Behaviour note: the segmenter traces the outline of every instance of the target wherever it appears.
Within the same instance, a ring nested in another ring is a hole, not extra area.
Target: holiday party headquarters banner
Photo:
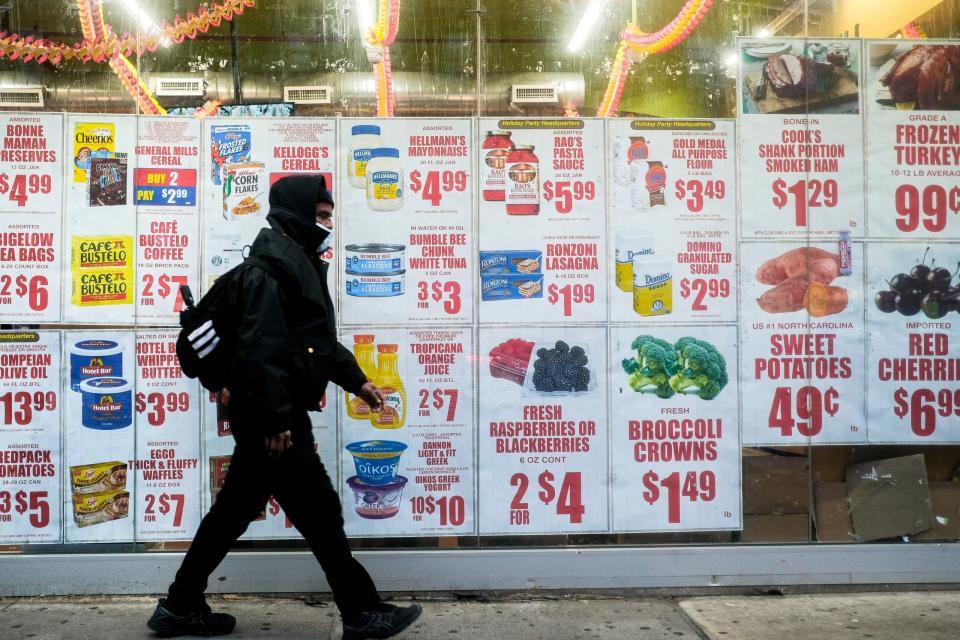
[[[596,532],[608,531],[607,360],[606,328],[600,327],[571,327],[517,326],[510,328],[480,328],[478,475],[479,534],[526,534]]]
[[[136,299],[137,321],[142,324],[177,324],[183,301],[179,288],[182,284],[190,286],[195,295],[199,293],[199,193],[201,137],[201,122],[193,118],[141,117],[137,119],[136,166],[134,173],[134,201],[137,207],[137,284]]]
[[[67,114],[64,152],[70,160],[64,163],[65,204],[66,208],[64,239],[63,320],[68,323],[99,324],[134,324],[134,301],[137,291],[135,277],[137,224],[133,188],[136,165],[137,117],[119,115]]]
[[[740,452],[738,420],[737,331],[735,326],[700,327],[612,328],[610,341],[611,427],[611,476],[612,530],[617,531],[679,531],[741,529]]]
[[[479,322],[484,323],[560,322],[606,322],[606,249],[604,189],[604,122],[599,119],[555,119],[480,119],[478,140],[479,218]]]
[[[743,238],[803,239],[809,237],[834,237],[843,229],[855,236],[864,236],[863,153],[860,80],[861,40],[781,38],[774,39],[741,38],[737,41],[740,54],[738,93],[741,233]]]
[[[135,515],[137,540],[190,540],[195,532],[201,518],[200,417],[198,381],[185,378],[176,355],[177,332],[141,332],[136,335],[136,389],[134,398],[136,435],[136,459],[132,462],[135,476]]]
[[[957,99],[957,88],[949,85],[951,64],[955,67],[960,48],[956,41],[865,40],[866,80],[864,95],[866,110],[868,205],[869,237],[876,238],[956,240],[960,235],[960,103]],[[945,259],[942,266],[950,266]]]
[[[471,119],[389,119],[340,120],[339,174],[342,217],[337,232],[340,239],[340,253],[342,321],[345,325],[370,324],[409,324],[421,322],[469,323],[473,322],[473,168]]]
[[[0,544],[33,543],[57,543],[61,541],[61,479],[62,475],[60,433],[62,402],[60,379],[61,363],[60,332],[0,332],[0,458]]]
[[[313,118],[270,118],[234,119],[227,120],[209,119],[203,121],[203,168],[200,180],[202,184],[202,228],[204,248],[201,272],[201,290],[206,291],[218,277],[242,262],[260,230],[267,226],[270,187],[279,179],[293,175],[322,175],[336,201],[333,177],[336,134],[333,120]],[[332,293],[335,289],[336,269],[331,266],[328,282]],[[328,263],[334,260],[334,252],[331,248],[322,256]],[[339,201],[335,216],[341,216],[344,209]]]
[[[862,243],[841,240],[832,242],[742,242],[740,248],[741,329],[740,368],[742,398],[745,404],[742,419],[742,438],[744,445],[794,445],[865,442],[864,369],[865,334],[863,302],[864,254]]]
[[[343,500],[347,534],[359,536],[463,535],[475,532],[474,484],[475,478],[474,436],[473,335],[469,328],[405,328],[350,331],[342,340],[351,347],[363,370],[388,397],[383,411],[375,413],[358,397],[346,393],[341,404],[341,476],[339,488]]]
[[[202,436],[204,440],[203,473],[202,488],[203,514],[209,510],[223,484],[233,452],[234,442],[227,404],[220,395],[200,389],[200,402],[202,406]],[[317,411],[310,412],[315,442],[315,448],[325,467],[331,482],[335,487],[338,474],[337,432],[336,427],[339,388],[330,383]],[[274,497],[270,497],[264,510],[251,524],[242,538],[246,539],[298,538],[300,534],[293,526]]]
[[[66,542],[117,542],[134,540],[136,520],[132,516],[135,495],[133,475],[136,446],[134,429],[136,365],[136,341],[134,331],[68,331],[63,334],[63,390],[65,476],[63,502]]]
[[[701,320],[736,322],[736,206],[735,123],[731,120],[644,120],[612,119],[607,123],[608,186],[610,217],[608,241],[612,247],[605,270],[611,282],[610,318],[611,322]]]
[[[0,321],[11,323],[57,323],[60,319],[62,251],[63,115],[9,113],[0,115],[0,239]]]
[[[867,249],[867,322],[868,334],[867,411],[868,440],[872,443],[955,443],[960,441],[960,336],[957,331],[960,320],[955,270],[960,256],[957,243],[923,242],[871,242]]]

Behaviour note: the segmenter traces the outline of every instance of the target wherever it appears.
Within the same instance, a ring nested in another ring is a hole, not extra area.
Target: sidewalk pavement
[[[416,600],[425,606],[421,620],[396,638],[400,640],[542,640],[697,640],[866,640],[954,640],[960,636],[960,591],[917,591],[913,592],[846,593],[760,596],[728,595],[696,597],[584,594],[518,594],[503,596],[480,594],[467,599],[445,599],[440,595],[396,597],[395,602]],[[89,639],[105,640],[156,637],[144,626],[157,600],[146,597],[103,597],[0,598],[0,639]],[[263,638],[339,640],[341,631],[335,608],[330,600],[311,596],[287,597],[223,596],[209,599],[213,608],[238,616],[238,627],[229,638],[246,639]]]

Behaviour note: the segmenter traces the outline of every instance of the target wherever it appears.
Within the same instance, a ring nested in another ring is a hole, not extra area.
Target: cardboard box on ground
[[[810,538],[810,467],[806,449],[798,447],[778,447],[759,449],[744,449],[742,463],[744,529],[739,535],[740,542],[808,542]]]

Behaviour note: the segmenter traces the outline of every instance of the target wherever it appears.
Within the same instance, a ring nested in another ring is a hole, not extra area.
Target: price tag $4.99
[[[468,185],[467,173],[463,171],[441,171],[433,170],[427,172],[425,176],[418,170],[413,170],[410,174],[410,190],[414,193],[420,193],[423,200],[428,202],[435,207],[440,205],[444,193],[455,192],[464,192]]]
[[[51,175],[30,174],[26,175],[22,174],[12,175],[5,173],[0,173],[0,196],[9,193],[9,201],[16,202],[19,207],[25,207],[31,195],[51,193],[53,182]]]

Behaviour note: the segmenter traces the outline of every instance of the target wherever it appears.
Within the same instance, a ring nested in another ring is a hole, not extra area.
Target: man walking
[[[230,422],[236,445],[223,485],[209,513],[203,519],[166,598],[161,599],[147,626],[162,636],[191,635],[222,635],[232,631],[237,621],[231,615],[211,612],[204,595],[208,578],[252,520],[262,513],[271,494],[306,540],[325,573],[343,621],[345,639],[388,638],[408,627],[422,613],[419,605],[399,607],[382,602],[368,573],[352,556],[344,531],[340,501],[315,450],[309,411],[317,409],[329,380],[364,399],[375,410],[380,410],[385,396],[364,375],[350,352],[336,341],[334,310],[327,285],[327,264],[319,256],[331,245],[333,230],[333,200],[321,176],[290,176],[277,181],[270,190],[269,228],[261,230],[249,252],[269,265],[270,270],[247,264],[232,295],[242,310],[236,359],[228,382]]]

